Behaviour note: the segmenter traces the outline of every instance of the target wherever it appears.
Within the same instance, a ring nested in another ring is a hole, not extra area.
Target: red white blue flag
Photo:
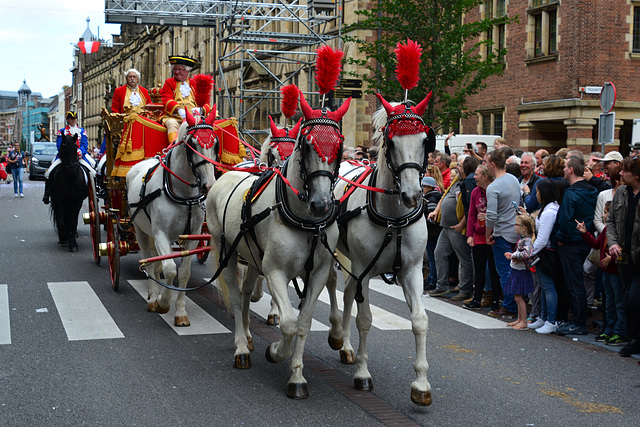
[[[80,41],[77,45],[80,50],[83,54],[87,54],[94,53],[98,51],[100,45],[100,41],[94,41],[88,42]]]

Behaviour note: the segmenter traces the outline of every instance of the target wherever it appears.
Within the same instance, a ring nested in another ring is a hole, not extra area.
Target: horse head
[[[266,139],[261,148],[260,162],[265,163],[269,166],[281,167],[286,159],[292,154],[300,129],[302,119],[300,119],[293,128],[278,128],[269,115],[270,123],[270,134]]]
[[[428,153],[434,149],[434,131],[425,124],[422,117],[431,97],[431,92],[417,105],[412,107],[407,103],[388,103],[380,94],[376,94],[383,107],[375,113],[373,119],[373,125],[375,129],[382,129],[378,136],[383,139],[380,145],[379,162],[385,162],[395,185],[399,192],[402,203],[408,208],[416,208],[422,196],[420,181],[427,165]],[[386,173],[380,169],[381,174]]]
[[[186,158],[192,173],[198,184],[200,194],[206,195],[215,181],[215,170],[213,165],[210,160],[217,160],[219,142],[215,132],[216,105],[214,105],[209,115],[205,118],[199,115],[192,115],[190,111],[186,109],[186,119],[179,131],[178,140],[184,142]]]
[[[326,215],[332,208],[334,202],[333,195],[333,187],[337,179],[339,166],[342,154],[344,137],[342,134],[338,123],[348,110],[350,99],[345,102],[338,110],[332,112],[325,108],[318,110],[313,110],[306,101],[302,93],[300,93],[300,104],[305,119],[299,135],[294,153],[299,152],[300,173],[305,193],[302,197],[308,201],[308,208],[311,215],[318,217]]]
[[[78,169],[77,168],[79,164],[78,155],[78,143],[79,135],[63,135],[62,140],[59,151],[59,157],[61,161],[64,168],[68,170]]]

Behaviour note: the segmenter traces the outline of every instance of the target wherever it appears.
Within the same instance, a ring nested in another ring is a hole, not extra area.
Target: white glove
[[[202,113],[202,109],[199,107],[194,107],[196,108],[192,108],[192,110],[191,110],[194,115],[197,114],[197,115],[201,115]]]
[[[178,110],[178,112],[180,116],[183,120],[186,118],[186,114],[185,109],[182,108]]]

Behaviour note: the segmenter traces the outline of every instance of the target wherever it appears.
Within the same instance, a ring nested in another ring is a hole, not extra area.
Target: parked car
[[[57,154],[57,150],[56,143],[52,142],[33,142],[29,155],[29,180],[44,179],[44,174],[51,164]]]

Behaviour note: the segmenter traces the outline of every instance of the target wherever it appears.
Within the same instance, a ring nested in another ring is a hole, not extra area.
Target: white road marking
[[[371,304],[370,306],[372,318],[372,326],[382,330],[411,330],[411,321]],[[336,292],[338,307],[340,311],[344,311],[343,297],[343,293],[337,290]],[[320,295],[319,300],[328,304],[330,304],[328,289],[324,288]],[[352,315],[354,318],[357,314],[357,304],[354,303],[352,307]]]
[[[124,338],[124,336],[95,293],[88,283],[83,281],[75,282],[49,282],[48,286],[53,298],[68,338],[70,341],[81,340]]]
[[[252,302],[250,306],[250,310],[263,319],[266,320],[271,309],[271,296],[265,291],[262,298],[257,302]],[[313,318],[312,320],[311,331],[328,331],[329,327]],[[296,316],[300,313],[295,307],[293,310]],[[216,279],[213,284],[218,288],[218,283]],[[208,282],[211,279],[209,278],[202,279]]]
[[[186,309],[191,325],[187,327],[178,327],[174,325],[175,311],[175,304],[177,295],[172,298],[170,312],[160,315],[165,321],[177,334],[182,336],[195,335],[230,333],[230,331],[213,317],[187,297],[185,297],[186,305]],[[145,301],[147,300],[148,289],[147,280],[128,280],[129,284],[142,296]]]
[[[435,298],[429,297],[424,297],[423,302],[426,310],[446,317],[476,329],[505,329],[505,324],[503,321],[489,317],[483,314],[477,313]],[[388,285],[380,279],[371,279],[369,285],[370,289],[381,293],[402,301],[405,301],[403,290],[400,286],[394,285]]]
[[[8,287],[5,283],[0,286],[0,345],[5,344],[11,344],[11,338],[10,317],[8,295]]]

